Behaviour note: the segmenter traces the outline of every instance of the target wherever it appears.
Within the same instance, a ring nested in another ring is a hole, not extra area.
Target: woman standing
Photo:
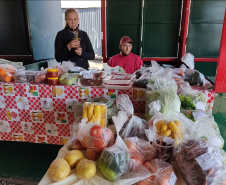
[[[88,70],[89,69],[89,65],[88,60],[91,60],[95,58],[95,56],[93,48],[89,38],[86,32],[81,30],[79,30],[79,19],[77,11],[73,8],[68,8],[65,13],[65,17],[66,25],[64,29],[58,32],[55,41],[55,57],[58,62],[66,61],[70,61],[76,65],[76,66],[83,67],[83,68]]]

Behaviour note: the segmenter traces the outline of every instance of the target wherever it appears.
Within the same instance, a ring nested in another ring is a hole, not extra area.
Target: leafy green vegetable
[[[147,120],[148,120],[154,115],[149,115],[149,113],[150,109],[149,104],[154,101],[159,100],[160,102],[161,107],[160,112],[164,114],[167,114],[171,112],[171,111],[175,111],[180,112],[180,107],[181,103],[179,98],[173,89],[169,88],[166,88],[162,89],[154,91],[147,91],[146,94],[146,105],[145,112]]]

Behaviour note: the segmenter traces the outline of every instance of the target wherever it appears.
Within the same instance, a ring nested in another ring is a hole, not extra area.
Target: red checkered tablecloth
[[[65,144],[71,136],[73,123],[74,123],[75,117],[78,107],[76,105],[90,98],[101,97],[106,97],[104,98],[115,100],[118,95],[123,94],[127,94],[130,98],[134,106],[134,111],[137,113],[144,113],[145,105],[145,97],[146,89],[138,88],[131,88],[127,90],[123,90],[105,89],[101,87],[86,87],[82,88],[75,86],[53,86],[41,84],[38,85],[13,83],[6,83],[0,82],[0,140],[15,141],[24,141],[36,143]],[[208,103],[211,108],[214,100],[214,92],[203,89],[197,88],[196,89],[204,91],[208,94]]]

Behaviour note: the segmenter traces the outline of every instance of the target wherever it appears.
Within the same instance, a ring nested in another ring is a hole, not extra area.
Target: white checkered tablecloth
[[[130,98],[134,106],[134,112],[139,113],[144,113],[145,109],[145,97],[146,89],[138,88],[132,88],[125,90],[112,91],[110,90],[106,91],[103,87],[89,87],[89,96],[85,97],[79,97],[79,88],[76,86],[56,86],[54,87],[49,85],[39,84],[32,85],[28,84],[10,83],[0,83],[0,102],[0,113],[0,124],[3,120],[9,127],[8,132],[0,127],[0,140],[13,141],[26,141],[36,143],[63,144],[70,138],[70,131],[75,119],[73,109],[69,109],[69,107],[73,107],[76,102],[80,102],[85,100],[90,97],[92,98],[99,97],[109,97],[104,93],[111,92],[118,94],[127,94]],[[198,87],[194,88],[195,89],[207,92],[208,96],[208,103],[210,107],[213,105],[214,97],[214,92]],[[26,97],[28,102],[29,108],[21,107],[19,109],[18,97]],[[49,108],[42,109],[42,102],[44,100],[52,102],[50,110]],[[23,130],[22,123],[29,123],[26,125],[32,126],[32,131]],[[31,88],[35,88],[35,93],[33,93]],[[9,116],[14,119],[8,120]],[[57,130],[56,132],[51,132],[53,131],[50,129]],[[4,90],[2,89],[4,84]],[[18,116],[16,118],[14,114]],[[53,91],[55,87],[55,91]]]

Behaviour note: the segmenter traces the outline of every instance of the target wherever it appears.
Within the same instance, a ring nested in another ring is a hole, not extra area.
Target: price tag
[[[168,185],[175,185],[177,180],[177,178],[174,172],[172,172]]]
[[[203,102],[197,102],[196,105],[196,109],[205,111],[206,110],[205,107],[206,109],[206,104]]]
[[[195,159],[199,165],[203,170],[204,171],[210,170],[209,169],[214,167],[219,164],[220,164],[220,162],[217,156],[212,152],[208,152],[196,158]]]

